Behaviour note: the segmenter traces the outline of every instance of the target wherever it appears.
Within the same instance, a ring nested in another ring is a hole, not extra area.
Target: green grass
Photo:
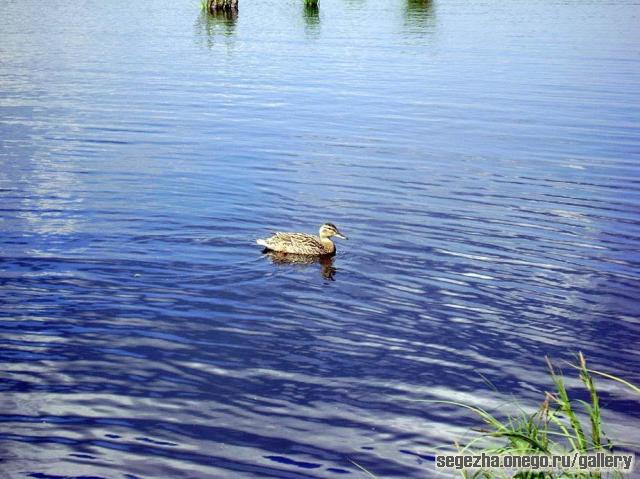
[[[588,368],[583,354],[578,352],[576,364],[570,366],[578,371],[578,376],[588,395],[587,401],[570,397],[563,374],[546,358],[548,368],[554,388],[554,392],[547,392],[539,409],[533,413],[527,413],[520,408],[518,414],[509,414],[499,417],[482,408],[452,401],[420,401],[418,402],[448,404],[472,410],[483,422],[484,426],[478,435],[465,444],[455,444],[458,453],[465,454],[562,454],[608,452],[614,452],[614,445],[606,436],[603,429],[600,402],[594,378],[596,376],[617,382],[640,394],[640,388],[616,376]],[[523,471],[513,476],[518,479],[581,479],[602,478],[602,473],[541,472]],[[510,477],[498,471],[465,471],[461,472],[463,479],[493,479]],[[374,474],[359,464],[351,461],[369,477],[376,478]],[[608,477],[622,477],[621,473],[611,473]]]
[[[210,12],[215,10],[215,7],[217,3],[218,9],[234,8],[229,1],[225,0],[200,0],[200,5],[202,11]],[[318,0],[304,0],[304,5],[307,7],[318,7]]]
[[[237,9],[237,1],[233,0],[200,0],[201,10],[206,12],[213,13],[217,11],[229,11]]]
[[[613,452],[614,446],[603,431],[600,401],[595,382],[594,374],[616,381],[629,387],[636,392],[640,392],[639,388],[615,376],[588,369],[583,353],[578,353],[577,364],[571,366],[577,369],[579,378],[588,395],[587,401],[570,397],[563,374],[547,359],[547,364],[555,391],[546,393],[545,398],[538,411],[532,414],[521,411],[517,414],[499,418],[484,409],[458,403],[446,402],[468,408],[477,414],[485,425],[485,429],[476,437],[464,445],[456,444],[459,453],[472,454],[486,453],[491,454],[561,454],[607,452]],[[516,474],[517,479],[584,478],[602,477],[599,473],[581,474],[575,473],[523,472]],[[473,473],[463,472],[462,476],[466,479],[484,478],[489,479],[502,477],[498,471],[477,471]]]

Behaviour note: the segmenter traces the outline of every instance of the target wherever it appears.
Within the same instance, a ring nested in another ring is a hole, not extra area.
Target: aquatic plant
[[[624,445],[619,443],[615,446],[604,434],[603,429],[599,395],[595,386],[594,376],[598,376],[621,383],[635,392],[640,394],[640,388],[616,376],[588,368],[583,354],[579,351],[577,365],[570,365],[577,370],[579,378],[588,393],[589,401],[569,397],[562,372],[553,365],[549,358],[545,358],[554,387],[554,392],[546,392],[544,401],[536,413],[530,414],[520,409],[518,414],[507,415],[502,419],[479,407],[453,401],[425,400],[419,402],[448,404],[469,409],[478,415],[486,425],[486,429],[478,431],[480,434],[465,445],[455,444],[458,454],[524,455],[545,454],[587,454],[599,452],[614,452],[615,447]],[[600,478],[603,474],[596,472],[587,473],[567,472],[522,471],[513,476],[518,479],[571,479]],[[510,477],[497,470],[479,470],[474,472],[460,471],[463,479],[493,479]],[[350,461],[370,478],[379,479],[373,473],[354,461]],[[622,477],[622,473],[613,472],[610,477]]]
[[[314,5],[310,2],[305,2],[303,12],[304,17],[306,25],[310,28],[314,29],[318,27],[320,19],[319,16],[319,7],[316,1]]]
[[[605,377],[626,385],[639,393],[639,388],[615,376],[589,369],[582,353],[578,353],[578,364],[572,366],[578,370],[579,378],[589,395],[589,401],[571,398],[567,390],[562,372],[553,366],[549,358],[545,358],[554,386],[554,392],[547,392],[540,408],[531,415],[521,410],[517,415],[507,415],[505,419],[500,419],[482,408],[454,402],[443,401],[448,404],[454,404],[471,410],[479,416],[488,428],[480,432],[480,435],[463,446],[456,444],[459,453],[472,454],[564,454],[606,452],[614,452],[614,445],[603,433],[600,399],[595,384],[594,375]],[[559,473],[523,471],[514,476],[520,479],[549,478],[600,477],[599,473],[581,473],[557,472]],[[489,479],[503,477],[498,471],[475,471],[474,473],[462,472],[462,476],[466,479],[480,477]],[[496,439],[504,440],[503,444],[496,444]]]
[[[237,11],[238,7],[238,0],[201,0],[201,6],[202,10],[206,11],[213,14],[217,12],[233,12]]]
[[[317,8],[318,6],[318,0],[304,0],[305,7]]]

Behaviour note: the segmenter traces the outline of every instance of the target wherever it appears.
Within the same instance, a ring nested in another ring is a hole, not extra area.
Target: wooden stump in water
[[[237,11],[238,7],[238,0],[207,0],[208,11],[211,13],[224,12],[233,12]]]

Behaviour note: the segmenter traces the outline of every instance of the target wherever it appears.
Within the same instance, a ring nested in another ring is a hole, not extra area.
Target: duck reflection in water
[[[335,276],[337,269],[333,266],[335,257],[334,255],[324,255],[320,256],[316,255],[305,255],[277,252],[265,248],[262,252],[273,264],[280,265],[304,265],[308,266],[314,264],[320,264],[320,274],[325,280],[335,281]]]

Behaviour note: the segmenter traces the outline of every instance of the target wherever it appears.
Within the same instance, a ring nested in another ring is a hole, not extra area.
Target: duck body
[[[334,225],[329,222],[321,226],[318,236],[304,233],[277,232],[268,238],[257,240],[257,244],[263,246],[268,250],[282,253],[319,256],[320,255],[334,255],[336,250],[335,245],[330,237],[335,236],[348,239],[340,233]]]
[[[335,253],[335,244],[328,238],[322,239],[318,236],[302,233],[277,232],[269,238],[257,240],[257,244],[261,245],[272,251],[303,255],[322,255]]]

